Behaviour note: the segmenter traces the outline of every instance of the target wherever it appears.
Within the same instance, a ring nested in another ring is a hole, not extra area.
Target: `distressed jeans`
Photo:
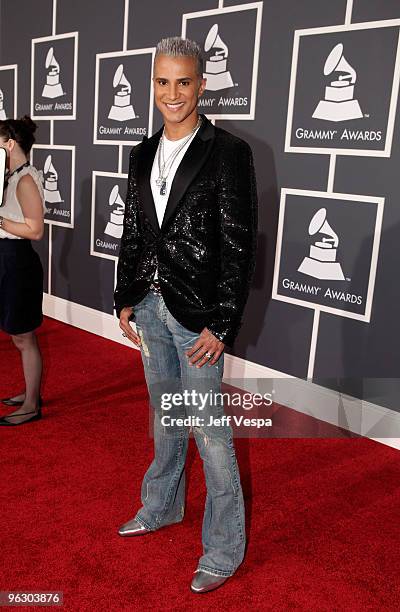
[[[231,576],[243,560],[245,544],[245,533],[243,496],[233,442],[231,426],[213,423],[224,415],[222,395],[216,398],[215,394],[221,394],[224,357],[223,353],[216,364],[199,368],[189,365],[188,358],[184,353],[198,340],[199,334],[188,330],[179,323],[168,310],[161,295],[151,290],[134,308],[134,321],[141,339],[141,353],[150,400],[154,413],[154,459],[145,474],[141,490],[142,506],[134,517],[143,526],[151,530],[182,521],[185,509],[185,463],[190,429],[192,429],[199,453],[202,459],[207,491],[202,530],[203,553],[197,568],[214,575]],[[181,402],[172,400],[174,393],[186,401]],[[191,422],[182,424],[183,419],[188,418]]]

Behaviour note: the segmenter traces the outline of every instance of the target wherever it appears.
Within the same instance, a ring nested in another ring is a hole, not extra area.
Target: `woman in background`
[[[40,389],[42,373],[42,358],[34,330],[42,324],[43,270],[39,257],[32,247],[31,240],[41,240],[44,230],[44,216],[45,208],[42,178],[37,169],[30,165],[28,157],[35,138],[36,125],[27,115],[18,120],[10,119],[0,121],[0,147],[5,149],[7,157],[7,166],[3,203],[0,207],[0,329],[9,334],[21,355],[25,384],[25,393],[1,401],[8,406],[19,407],[15,411],[0,419],[0,425],[19,425],[41,418],[41,404]]]

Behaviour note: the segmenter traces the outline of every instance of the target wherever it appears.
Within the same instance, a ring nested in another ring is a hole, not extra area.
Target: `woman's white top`
[[[23,213],[16,193],[19,180],[27,174],[31,175],[37,186],[42,200],[44,214],[46,210],[43,186],[43,174],[34,167],[30,165],[25,167],[17,173],[12,175],[9,180],[8,185],[4,193],[4,204],[0,208],[0,216],[12,221],[20,222],[24,223],[25,221]],[[21,237],[11,234],[0,228],[0,239],[4,238],[15,239],[21,239]]]

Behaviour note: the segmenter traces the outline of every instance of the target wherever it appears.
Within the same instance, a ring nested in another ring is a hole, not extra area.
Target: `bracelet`
[[[0,229],[2,229],[3,225],[4,218],[1,216],[0,217]]]

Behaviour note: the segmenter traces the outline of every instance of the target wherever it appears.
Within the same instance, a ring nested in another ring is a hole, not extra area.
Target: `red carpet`
[[[118,526],[133,516],[139,503],[140,481],[153,453],[148,433],[147,397],[139,353],[112,342],[46,318],[39,335],[46,366],[43,394],[45,404],[43,421],[16,428],[1,428],[1,547],[2,571],[0,590],[64,591],[64,610],[86,611],[226,609],[231,610],[398,610],[400,606],[399,586],[399,556],[400,452],[366,439],[301,439],[237,440],[236,444],[246,500],[249,545],[245,561],[237,573],[221,590],[205,595],[193,595],[188,588],[201,550],[200,530],[204,501],[204,488],[200,462],[192,442],[189,457],[188,505],[184,522],[141,538],[121,539],[116,532]],[[0,333],[0,397],[20,392],[22,381],[18,355],[9,338]]]

